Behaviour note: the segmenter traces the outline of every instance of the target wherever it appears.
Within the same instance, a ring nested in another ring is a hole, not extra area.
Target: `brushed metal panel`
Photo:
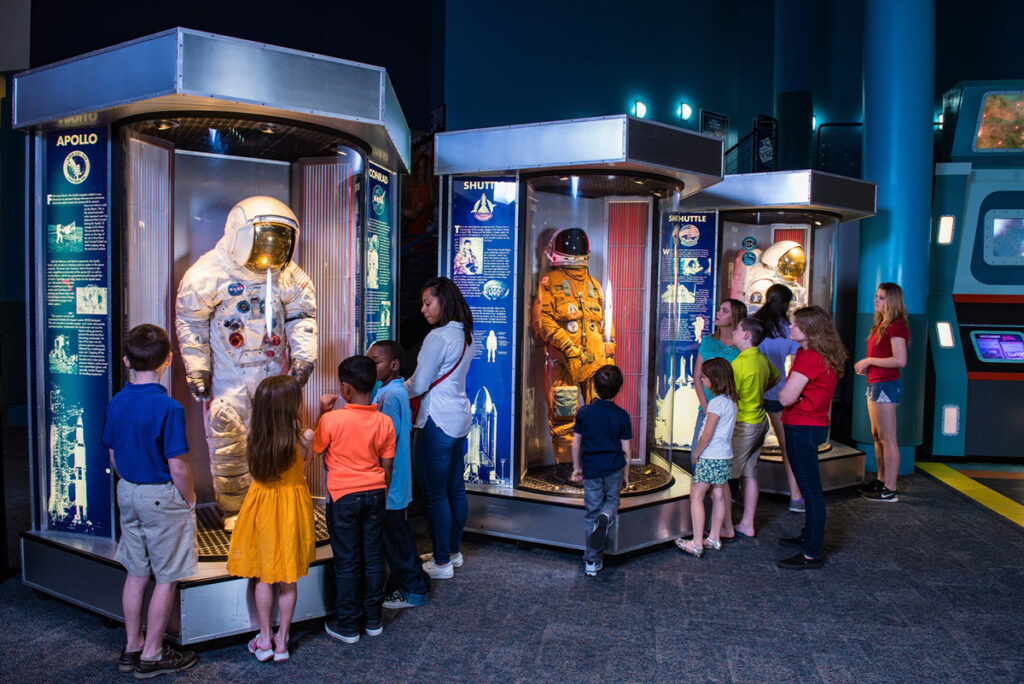
[[[382,76],[384,85],[383,90],[383,112],[382,117],[385,128],[396,151],[400,164],[395,163],[391,155],[381,156],[374,154],[375,161],[379,161],[382,165],[395,168],[398,174],[411,173],[411,134],[395,91],[388,76],[385,72]]]
[[[722,140],[675,127],[642,120],[627,116],[627,150],[626,155],[629,160],[660,166],[684,169],[697,174],[716,177],[723,176],[724,152],[724,144]]]
[[[865,467],[865,453],[849,446],[834,442],[830,451],[819,454],[819,470],[824,491],[831,491],[864,483]],[[777,494],[789,494],[788,480],[780,456],[761,457],[759,462],[758,475],[759,488],[761,492]]]
[[[201,95],[219,99],[254,103],[283,109],[330,113],[335,116],[375,120],[382,120],[381,91],[383,68],[376,67],[219,36],[182,31],[182,68],[180,93]]]
[[[450,132],[436,135],[435,166],[437,175],[506,171],[592,163],[607,163],[625,160],[625,115],[590,119],[571,120]]]
[[[22,565],[22,579],[25,584],[45,593],[113,619],[123,620],[121,598],[123,584],[126,573],[122,567],[101,560],[102,556],[94,556],[83,550],[55,545],[26,534],[21,537]],[[111,558],[116,544],[109,542],[106,548]]]
[[[102,110],[126,102],[155,97],[175,92],[177,84],[177,32],[172,30],[18,74],[14,77],[13,124],[15,128],[51,121],[84,113]]]
[[[812,205],[841,207],[852,212],[858,212],[862,217],[872,215],[876,212],[876,184],[865,181],[822,172],[814,171],[811,175],[811,201]]]

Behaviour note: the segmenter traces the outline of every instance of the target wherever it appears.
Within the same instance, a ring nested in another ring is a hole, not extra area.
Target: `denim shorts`
[[[867,387],[866,395],[869,400],[879,404],[889,404],[898,405],[901,401],[903,388],[901,380],[897,379],[892,381],[886,381],[868,384]]]

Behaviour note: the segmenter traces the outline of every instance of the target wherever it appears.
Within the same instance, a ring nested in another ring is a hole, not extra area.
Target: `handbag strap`
[[[464,343],[464,347],[456,364],[443,375],[432,383],[424,394],[428,392],[445,379],[460,365],[470,342],[466,341]]]

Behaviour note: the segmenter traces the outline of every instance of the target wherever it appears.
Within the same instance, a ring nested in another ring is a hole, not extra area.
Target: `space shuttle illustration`
[[[500,476],[495,467],[495,455],[497,448],[497,411],[487,387],[481,387],[476,394],[471,407],[471,426],[467,441],[467,451],[465,459],[465,478],[467,482],[476,483],[496,484],[500,482]]]

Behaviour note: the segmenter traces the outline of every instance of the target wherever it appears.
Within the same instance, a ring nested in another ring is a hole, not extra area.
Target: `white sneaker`
[[[439,565],[435,564],[432,558],[423,563],[422,568],[432,579],[449,579],[454,577],[454,563],[450,563],[443,565]]]
[[[464,562],[463,554],[460,552],[450,555],[450,563],[456,568],[462,567]],[[433,555],[430,553],[420,555],[420,560],[424,562],[433,560]]]
[[[585,575],[590,576],[596,576],[599,571],[603,568],[603,562],[601,561],[592,562],[588,561],[585,561]]]
[[[367,635],[373,637],[380,636],[384,630],[382,625],[375,628],[366,627],[365,631]]]

